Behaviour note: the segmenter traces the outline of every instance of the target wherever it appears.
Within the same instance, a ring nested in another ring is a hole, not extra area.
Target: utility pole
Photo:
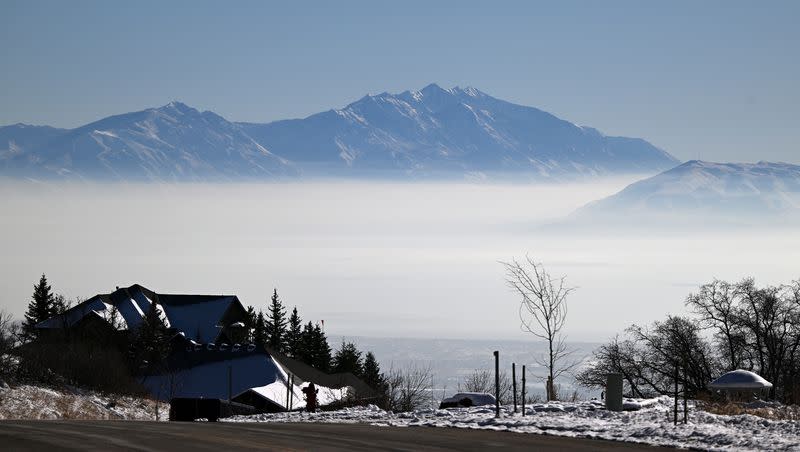
[[[517,389],[516,380],[515,363],[512,363],[512,389],[513,397],[514,413],[517,413]]]
[[[495,385],[496,407],[496,417],[500,417],[500,399],[499,401],[500,394],[500,390],[499,385],[500,387],[499,376],[499,351],[494,351],[495,363]]]

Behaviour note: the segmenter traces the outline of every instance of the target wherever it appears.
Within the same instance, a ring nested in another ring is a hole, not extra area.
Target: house
[[[348,394],[348,388],[358,387],[360,391],[369,391],[368,386],[353,376],[329,376],[295,360],[252,344],[246,344],[248,316],[247,311],[237,297],[232,295],[185,295],[157,293],[137,284],[105,294],[99,294],[71,308],[63,314],[44,321],[36,325],[45,341],[52,343],[77,337],[103,342],[113,336],[122,350],[129,339],[129,334],[141,325],[149,309],[156,309],[170,332],[171,351],[164,365],[154,368],[141,369],[137,377],[138,383],[149,391],[153,397],[163,400],[175,398],[201,398],[230,399],[247,402],[263,411],[280,411],[304,406],[301,388],[312,380],[327,397],[326,401],[333,401]]]
[[[178,334],[187,339],[198,343],[221,342],[233,343],[235,339],[243,339],[242,327],[247,320],[247,311],[235,295],[190,295],[158,294],[138,284],[125,288],[119,288],[108,294],[98,294],[71,308],[62,315],[43,321],[36,325],[36,329],[57,331],[65,329],[78,330],[89,318],[93,322],[99,319],[104,321],[117,331],[131,331],[141,324],[145,315],[154,303],[165,323],[173,334]]]

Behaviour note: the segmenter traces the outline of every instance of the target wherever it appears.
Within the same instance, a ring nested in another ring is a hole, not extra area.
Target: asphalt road
[[[500,450],[507,451],[523,450],[530,451],[621,451],[650,450],[654,448],[619,442],[480,430],[414,427],[407,428],[379,427],[357,424],[319,424],[307,423],[289,424],[267,423],[168,423],[124,421],[0,421],[0,451],[41,451],[52,452],[65,450],[96,451],[128,450],[147,451],[236,451],[240,450],[317,451],[339,450],[354,451],[390,450],[394,451],[447,450],[470,451]]]

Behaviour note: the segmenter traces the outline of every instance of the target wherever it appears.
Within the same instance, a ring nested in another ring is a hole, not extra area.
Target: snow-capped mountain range
[[[72,130],[33,127],[19,124],[0,128],[0,136],[6,149],[0,148],[0,166],[5,174],[37,178],[60,176],[71,178],[106,180],[186,180],[190,181],[252,179],[271,179],[298,175],[297,170],[286,160],[273,154],[242,131],[240,127],[211,112],[201,112],[177,101],[162,107],[108,117]]]
[[[626,173],[655,173],[677,165],[676,158],[641,139],[605,136],[594,128],[578,126],[543,111],[502,101],[472,88],[444,89],[433,83],[419,91],[367,96],[341,109],[331,110],[300,119],[278,121],[266,124],[231,122],[210,111],[201,112],[177,101],[158,108],[113,116],[71,130],[18,124],[0,128],[0,175],[37,178],[60,177],[107,180],[197,181],[216,180],[273,180],[286,178],[324,176],[356,178],[426,178],[431,177],[464,178],[506,175],[532,180],[560,180]]]
[[[499,100],[473,88],[444,89],[432,83],[419,91],[407,91],[397,94],[384,93],[365,97],[343,108],[316,114],[304,119],[279,121],[268,124],[241,124],[245,131],[270,150],[300,164],[308,170],[346,174],[375,171],[395,171],[412,175],[488,173],[522,173],[536,179],[555,179],[624,173],[652,173],[672,167],[679,162],[674,157],[641,139],[605,136],[591,127],[581,127],[540,110]]]
[[[759,162],[755,163],[718,163],[693,160],[652,177],[633,183],[614,195],[591,203],[575,212],[573,218],[594,220],[601,218],[629,223],[636,217],[697,219],[716,217],[733,221],[742,220],[774,221],[778,219],[800,220],[800,166],[786,163]]]

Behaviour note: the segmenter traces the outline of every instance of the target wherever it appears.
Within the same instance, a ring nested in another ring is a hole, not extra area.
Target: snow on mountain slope
[[[0,167],[2,167],[4,161],[55,138],[69,131],[66,129],[59,129],[47,126],[36,126],[19,123],[12,125],[0,127]]]
[[[632,215],[670,217],[689,216],[697,218],[716,216],[725,217],[732,220],[757,220],[774,221],[778,219],[790,219],[795,220],[800,218],[800,166],[784,163],[759,162],[755,163],[715,163],[695,160],[630,185],[618,193],[607,198],[591,203],[575,212],[572,217],[581,218],[615,217],[629,221]]]
[[[177,101],[165,106],[106,118],[60,134],[51,139],[11,156],[6,165],[16,174],[32,177],[62,176],[106,180],[200,180],[273,179],[297,174],[296,169],[287,161],[273,154],[242,131],[240,127],[211,112],[201,112]]]
[[[472,88],[444,89],[432,84],[419,91],[366,96],[344,108],[316,114],[304,119],[286,120],[267,124],[233,123],[209,111],[201,112],[177,101],[158,108],[108,117],[73,130],[11,126],[0,128],[0,169],[6,175],[38,178],[56,176],[105,180],[269,180],[300,175],[358,178],[444,178],[465,179],[507,176],[529,180],[550,181],[629,173],[657,173],[678,163],[674,157],[641,139],[606,136],[591,127],[581,127],[540,110],[499,100]]]
[[[476,173],[517,173],[541,180],[623,173],[657,172],[672,167],[678,163],[674,157],[641,139],[604,136],[595,129],[577,126],[538,109],[517,105],[494,98],[473,88],[444,89],[432,83],[419,91],[406,91],[396,95],[385,93],[365,97],[341,109],[331,110],[302,119],[279,121],[267,124],[240,124],[250,135],[275,152],[301,165],[308,171],[332,172],[348,175],[388,172],[410,175],[456,174],[461,176]]]

